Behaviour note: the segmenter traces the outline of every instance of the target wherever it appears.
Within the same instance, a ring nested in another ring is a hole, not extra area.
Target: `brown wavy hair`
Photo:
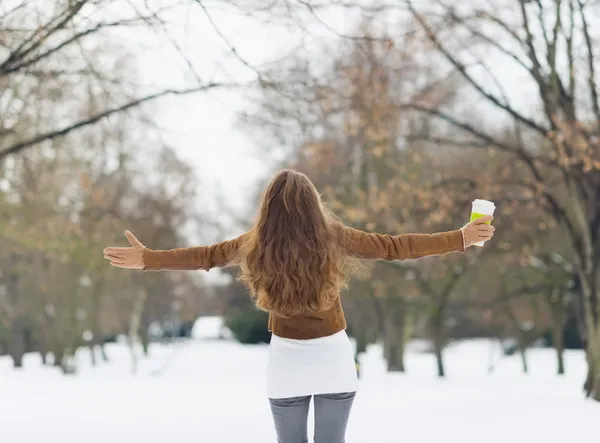
[[[258,308],[283,317],[290,317],[300,314],[306,309],[313,311],[328,310],[335,302],[345,284],[345,271],[346,255],[340,247],[337,238],[339,231],[336,227],[337,220],[324,206],[317,191],[306,175],[287,169],[281,171],[272,179],[263,196],[257,220],[254,227],[249,233],[241,258],[241,274],[239,279],[247,285]]]

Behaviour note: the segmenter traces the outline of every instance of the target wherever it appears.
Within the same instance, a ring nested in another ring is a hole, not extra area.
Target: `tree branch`
[[[533,75],[532,68],[525,63],[522,59],[513,52],[509,50],[504,46],[498,40],[491,37],[483,33],[467,23],[466,19],[458,16],[453,9],[450,12],[452,20],[463,26],[470,32],[472,36],[479,38],[499,51],[512,59],[520,66]]]
[[[379,38],[366,35],[360,36],[351,35],[343,34],[337,31],[330,26],[326,23],[317,15],[316,10],[317,8],[310,1],[302,0],[297,0],[300,4],[304,6],[315,19],[321,25],[328,31],[335,35],[336,37],[347,40],[361,41],[382,42],[386,43],[391,40],[388,38]],[[378,12],[384,11],[382,7],[378,8]]]
[[[575,76],[575,60],[573,46],[573,40],[575,24],[574,15],[575,15],[574,6],[574,0],[569,0],[569,11],[570,29],[568,37],[566,37],[567,54],[568,58],[569,80],[569,94],[574,100],[575,94],[576,83]]]
[[[58,44],[52,47],[32,58],[24,60],[24,56],[30,52],[29,50],[11,61],[11,56],[0,65],[0,78],[7,75],[18,71],[29,66],[33,65],[75,42],[85,37],[95,33],[103,29],[107,28],[131,25],[133,23],[143,20],[148,19],[148,17],[136,17],[108,23],[100,23],[93,27],[77,33]]]
[[[14,50],[9,55],[0,66],[0,75],[3,75],[6,68],[22,59],[39,47],[51,36],[65,27],[67,23],[75,17],[87,2],[89,0],[77,0],[75,4],[71,5],[67,9],[44,25],[34,30],[30,38],[25,40]],[[41,34],[37,41],[32,41],[37,34]],[[58,21],[53,25],[54,19]],[[14,72],[12,70],[5,72]]]
[[[545,15],[544,13],[545,11],[541,0],[536,0],[536,3],[538,7],[538,23],[540,27],[542,30],[542,34],[548,50],[549,53],[550,51],[550,42],[544,21]]]
[[[595,69],[594,47],[589,31],[589,26],[587,22],[584,10],[584,6],[581,0],[577,0],[579,8],[580,16],[583,26],[583,31],[586,45],[587,53],[588,71],[589,69],[588,78],[588,84],[589,86],[593,110],[597,120],[600,121],[600,102],[597,89]]]
[[[526,38],[525,43],[528,50],[528,54],[530,59],[533,64],[533,68],[532,72],[540,88],[544,83],[542,72],[542,68],[539,60],[537,56],[533,42],[533,35],[530,29],[529,22],[524,0],[518,0],[521,12],[523,23],[523,27],[526,33]]]
[[[168,95],[183,95],[205,91],[211,89],[239,86],[234,84],[210,83],[205,85],[193,88],[178,90],[168,89],[139,98],[119,106],[105,110],[90,117],[52,131],[37,135],[29,139],[18,142],[0,151],[0,160],[13,154],[44,141],[54,139],[68,134],[76,130],[95,123],[110,116],[127,110]]]
[[[450,62],[466,81],[470,84],[481,94],[497,107],[503,110],[509,114],[515,119],[533,129],[545,137],[548,130],[534,121],[522,115],[507,104],[502,103],[492,94],[488,92],[468,74],[465,65],[452,55],[442,44],[437,36],[422,15],[415,10],[411,0],[405,0],[405,1],[414,17],[425,31],[429,40],[431,41],[448,62]]]
[[[450,298],[452,292],[461,279],[462,276],[466,274],[463,269],[459,272],[453,272],[450,280],[447,285],[443,288],[441,293],[438,299],[438,309],[440,313],[444,311]]]
[[[438,145],[446,145],[458,147],[463,148],[485,148],[489,147],[489,143],[485,143],[481,142],[464,140],[466,141],[461,141],[448,138],[432,136],[428,134],[414,134],[406,137],[406,141],[426,141]]]
[[[199,5],[208,21],[210,25],[215,32],[227,46],[232,54],[245,66],[255,72],[260,79],[261,75],[260,71],[239,54],[238,50],[223,33],[216,24],[208,10],[201,0],[194,0],[195,3]]]
[[[539,295],[539,294],[552,288],[555,284],[541,283],[541,284],[530,286],[523,286],[508,292],[504,292],[501,296],[494,299],[490,301],[485,303],[481,303],[473,302],[472,304],[474,307],[483,308],[493,307],[497,305],[511,301],[522,297]]]

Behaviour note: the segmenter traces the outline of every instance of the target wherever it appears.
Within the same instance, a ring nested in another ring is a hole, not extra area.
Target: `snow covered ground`
[[[152,345],[150,358],[142,361],[137,377],[131,376],[128,350],[120,343],[107,347],[111,361],[92,369],[87,352],[79,354],[79,375],[66,377],[49,368],[41,368],[37,355],[27,355],[23,371],[13,371],[8,358],[0,357],[0,443],[60,442],[65,443],[160,443],[164,442],[233,443],[276,442],[265,391],[266,346],[242,346],[237,343],[193,340],[170,346]],[[576,352],[566,354],[567,377],[556,377],[553,351],[540,349],[529,352],[531,374],[521,376],[518,358],[501,358],[496,351],[497,368],[491,376],[487,373],[490,357],[490,344],[484,341],[470,341],[450,347],[446,353],[448,376],[446,380],[436,380],[433,356],[412,351],[407,357],[407,375],[385,373],[379,346],[372,346],[363,360],[361,384],[349,426],[347,443],[455,443],[481,443],[563,443],[567,441],[592,441],[596,436],[600,406],[583,398],[581,388],[585,367],[583,354]]]

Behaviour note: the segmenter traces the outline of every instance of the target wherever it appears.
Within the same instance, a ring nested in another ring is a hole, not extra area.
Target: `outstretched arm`
[[[494,228],[486,223],[492,220],[491,216],[481,218],[469,223],[460,229],[446,232],[430,234],[408,234],[394,235],[374,233],[369,233],[341,225],[341,243],[351,256],[367,260],[400,260],[415,259],[428,256],[442,255],[453,252],[461,252],[476,242],[488,240],[493,236]]]
[[[161,270],[197,270],[202,269],[207,271],[214,267],[223,267],[237,263],[240,248],[244,241],[247,233],[233,239],[209,246],[203,246],[165,250],[153,250],[145,247],[127,230],[126,235],[131,245],[127,248],[109,247],[104,250],[104,256],[111,261],[111,265],[124,268],[150,270],[156,271]]]

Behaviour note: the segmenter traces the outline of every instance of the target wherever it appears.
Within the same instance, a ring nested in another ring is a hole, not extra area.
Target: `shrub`
[[[271,334],[268,330],[268,314],[253,307],[247,310],[241,311],[226,318],[225,324],[231,331],[239,342],[245,344],[270,343]]]

